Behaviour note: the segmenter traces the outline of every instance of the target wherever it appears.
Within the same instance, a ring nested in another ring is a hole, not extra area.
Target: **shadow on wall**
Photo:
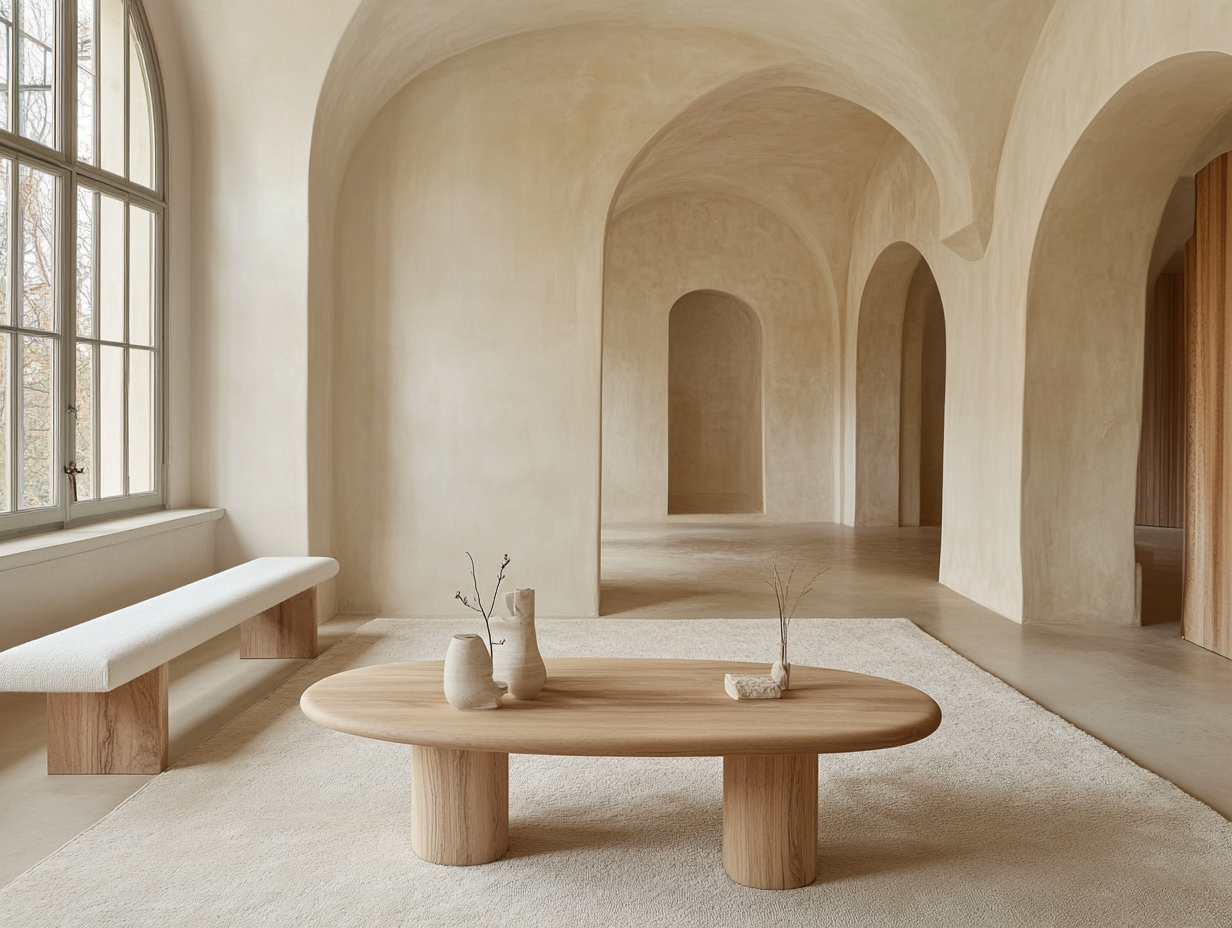
[[[668,433],[668,514],[763,512],[762,361],[761,323],[750,307],[734,296],[719,291],[701,290],[686,294],[673,305],[669,318]]]

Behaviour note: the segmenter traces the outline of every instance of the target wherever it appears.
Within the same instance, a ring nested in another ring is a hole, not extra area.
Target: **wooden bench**
[[[168,661],[241,623],[241,658],[315,658],[317,651],[316,586],[338,573],[337,561],[323,557],[262,557],[134,605],[0,652],[0,691],[47,692],[48,774],[152,774],[165,770],[168,760]]]

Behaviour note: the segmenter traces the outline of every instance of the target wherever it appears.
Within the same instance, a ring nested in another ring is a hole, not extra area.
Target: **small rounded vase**
[[[494,637],[505,639],[503,644],[494,646],[495,674],[507,683],[510,695],[518,699],[535,700],[547,680],[546,668],[538,648],[535,627],[535,591],[531,589],[518,589],[504,594],[503,600],[511,618],[494,622]]]
[[[444,665],[444,694],[450,705],[460,710],[500,708],[501,697],[506,690],[505,684],[494,680],[492,659],[481,637],[476,634],[457,634],[452,637],[447,652]]]

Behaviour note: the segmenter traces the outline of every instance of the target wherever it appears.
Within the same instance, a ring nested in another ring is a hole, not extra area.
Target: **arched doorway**
[[[1037,233],[1031,264],[1027,306],[1024,396],[1022,525],[1023,621],[1040,622],[1133,624],[1136,620],[1135,524],[1138,504],[1143,358],[1151,258],[1163,214],[1178,177],[1195,173],[1217,150],[1204,155],[1208,138],[1232,105],[1232,57],[1203,52],[1168,59],[1142,72],[1110,99],[1079,139],[1053,186]]]
[[[668,397],[668,514],[761,512],[763,508],[762,375],[762,332],[758,317],[742,300],[721,291],[697,290],[682,296],[672,307],[669,318]]]
[[[854,524],[861,526],[941,525],[942,508],[946,349],[944,312],[939,288],[927,262],[916,248],[901,241],[886,248],[872,267],[861,301],[857,344],[855,492]]]

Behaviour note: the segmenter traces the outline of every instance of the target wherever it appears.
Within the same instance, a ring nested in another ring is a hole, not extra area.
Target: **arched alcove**
[[[721,291],[701,290],[685,294],[672,306],[669,319],[668,386],[668,514],[758,512],[763,510],[762,379],[762,336],[759,318],[742,300]]]
[[[1022,536],[1024,621],[1131,623],[1135,620],[1135,521],[1142,408],[1144,330],[1152,253],[1165,209],[1178,177],[1191,175],[1211,157],[1202,153],[1205,140],[1232,105],[1232,58],[1218,53],[1194,53],[1159,62],[1130,81],[1107,102],[1079,139],[1054,183],[1037,231],[1028,287],[1024,399]]]
[[[856,394],[855,524],[865,526],[940,525],[944,423],[945,367],[945,325],[941,295],[928,264],[917,249],[902,241],[886,247],[873,266],[862,295],[857,337]]]

